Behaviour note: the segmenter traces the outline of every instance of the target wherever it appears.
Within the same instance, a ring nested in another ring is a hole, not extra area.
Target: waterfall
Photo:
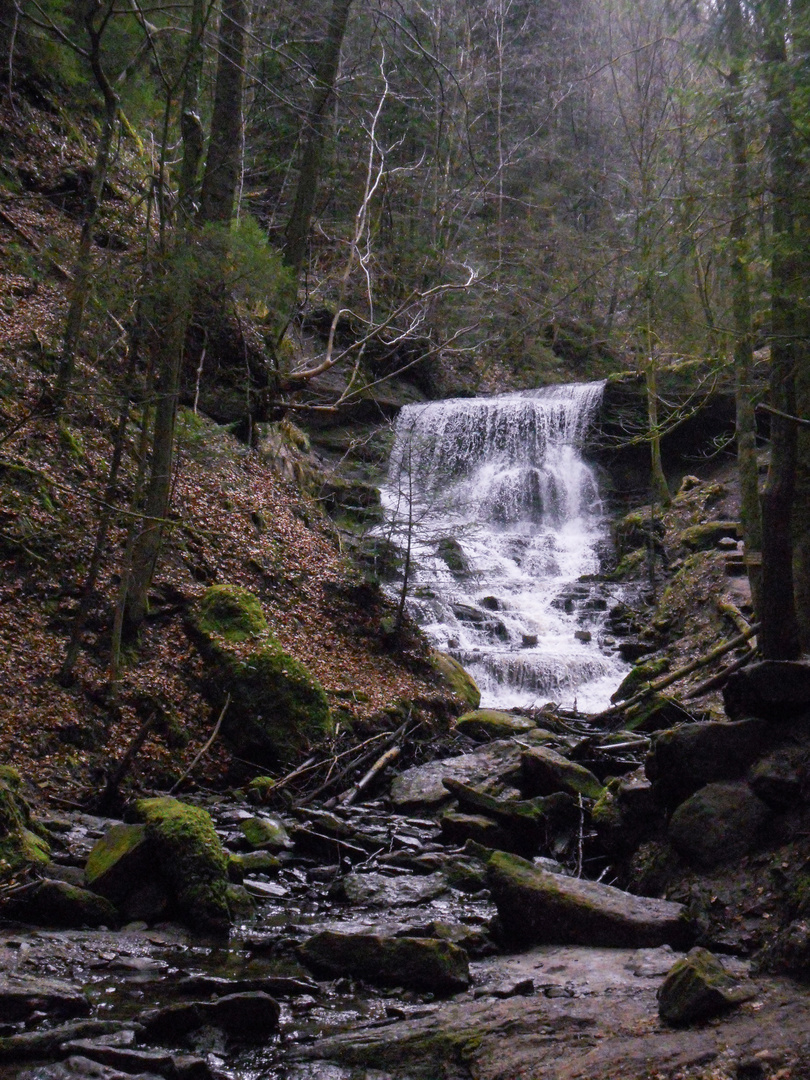
[[[404,407],[398,417],[387,482],[382,491],[387,533],[403,553],[410,547],[408,609],[436,647],[456,657],[471,672],[482,692],[482,706],[526,707],[552,701],[589,712],[603,708],[628,667],[605,649],[604,623],[612,600],[587,576],[597,574],[609,537],[596,474],[581,454],[584,440],[601,398],[603,382],[554,386],[486,398],[454,399]]]

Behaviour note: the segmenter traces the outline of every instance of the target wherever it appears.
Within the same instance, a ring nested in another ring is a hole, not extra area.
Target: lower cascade
[[[437,649],[450,653],[466,667],[481,689],[484,707],[536,707],[550,701],[589,712],[603,709],[628,667],[606,651],[604,626],[612,600],[588,575],[596,575],[610,540],[596,473],[583,457],[583,444],[601,399],[603,382],[560,385],[484,398],[456,399],[406,406],[399,415],[383,498],[387,534],[399,549],[409,610]]]

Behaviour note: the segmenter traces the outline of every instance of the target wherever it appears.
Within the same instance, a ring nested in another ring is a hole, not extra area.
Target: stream
[[[437,649],[453,655],[471,674],[482,692],[482,706],[501,708],[541,706],[548,701],[591,713],[602,709],[628,669],[614,650],[605,623],[618,600],[597,577],[610,545],[610,534],[596,471],[583,455],[586,439],[602,397],[603,382],[553,386],[485,398],[453,399],[404,407],[399,414],[387,481],[382,492],[387,534],[397,544],[408,566],[409,610]]]

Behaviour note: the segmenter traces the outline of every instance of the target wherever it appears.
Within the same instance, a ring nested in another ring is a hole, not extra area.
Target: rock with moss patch
[[[718,541],[726,537],[736,538],[739,530],[738,522],[728,521],[716,521],[703,523],[689,527],[681,533],[679,539],[683,545],[693,551],[702,551],[709,550],[715,547]]]
[[[455,729],[460,733],[482,742],[524,734],[536,727],[534,721],[526,717],[502,711],[486,709],[477,709],[463,715],[455,722]]]
[[[597,798],[602,794],[603,784],[589,770],[547,747],[537,746],[525,751],[521,757],[521,789],[529,796],[546,796],[561,792],[593,798]]]
[[[147,837],[154,852],[159,872],[169,887],[173,901],[194,927],[211,932],[227,932],[230,922],[227,900],[228,879],[227,860],[208,813],[202,809],[169,797],[138,800],[134,811],[145,825]]]
[[[591,820],[602,848],[611,857],[626,855],[635,850],[642,841],[649,839],[659,824],[660,816],[657,812],[650,783],[638,775],[625,778],[613,778],[609,780],[602,794],[591,809]]]
[[[45,866],[50,858],[49,844],[32,830],[30,809],[23,793],[23,780],[15,770],[7,766],[0,766],[0,881],[27,866]]]
[[[38,925],[68,929],[84,927],[113,926],[119,921],[116,910],[109,901],[93,892],[59,880],[45,879],[29,884],[14,894],[4,908],[4,915],[13,919]]]
[[[292,760],[331,731],[331,719],[326,696],[319,682],[304,665],[284,651],[270,630],[258,599],[247,590],[232,585],[216,585],[207,590],[190,616],[189,630],[209,666],[207,685],[210,696],[220,706],[227,704],[223,722],[223,734],[239,755],[250,760],[275,764]]]
[[[282,865],[279,859],[267,851],[258,851],[228,855],[228,872],[231,882],[241,883],[246,875],[253,874],[270,874],[278,872]]]
[[[649,660],[637,665],[627,674],[611,697],[613,703],[629,700],[644,684],[648,683],[668,670],[670,661],[664,657],[653,660]]]
[[[718,959],[705,948],[695,947],[684,957],[678,960],[668,973],[658,993],[660,1017],[664,1022],[674,1026],[710,1019],[726,1012],[754,996],[753,988],[742,985],[729,974]]]
[[[437,547],[437,553],[453,575],[458,578],[463,578],[470,575],[470,565],[459,542],[454,537],[444,537],[439,540]]]
[[[324,930],[311,938],[298,949],[299,958],[316,972],[334,976],[346,975],[384,986],[396,985],[439,993],[450,993],[467,988],[470,980],[468,956],[465,950],[447,940],[438,938],[392,937],[375,934],[347,934]]]
[[[581,879],[575,879],[541,870],[518,856],[495,851],[487,862],[487,878],[505,935],[511,942],[523,945],[538,944],[567,944],[612,947],[656,947],[663,944],[682,946],[694,936],[681,905],[667,901],[634,896],[612,887]]]
[[[291,848],[293,845],[288,833],[281,820],[275,817],[266,816],[264,817],[253,817],[242,820],[239,825],[240,829],[251,848],[265,850],[278,851]]]
[[[650,734],[668,729],[683,721],[686,714],[683,708],[675,701],[660,693],[651,693],[637,704],[624,712],[623,726],[626,731]]]
[[[480,704],[481,696],[480,691],[472,677],[457,660],[445,653],[435,651],[431,654],[430,663],[441,679],[450,690],[473,710],[477,709]]]

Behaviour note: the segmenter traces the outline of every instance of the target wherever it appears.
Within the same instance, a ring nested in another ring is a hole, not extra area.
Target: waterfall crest
[[[609,542],[596,473],[582,456],[583,443],[601,399],[603,382],[561,385],[485,398],[454,399],[404,407],[398,417],[387,482],[382,492],[388,533],[402,552],[410,547],[409,610],[437,648],[452,654],[471,672],[482,691],[482,704],[492,707],[526,707],[552,701],[590,711],[604,707],[627,667],[600,647],[609,602],[593,584],[578,579],[599,572],[600,554]]]

